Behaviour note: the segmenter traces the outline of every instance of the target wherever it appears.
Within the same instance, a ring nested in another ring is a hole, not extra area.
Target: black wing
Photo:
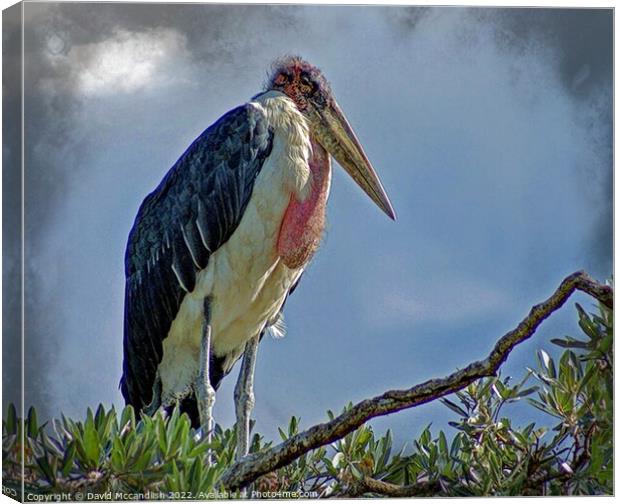
[[[206,268],[210,255],[229,239],[239,223],[251,196],[255,180],[266,158],[271,151],[273,135],[262,112],[253,106],[247,104],[229,112],[206,130],[197,138],[169,171],[156,189],[142,203],[129,236],[125,259],[126,286],[125,293],[123,375],[121,379],[121,390],[126,402],[139,410],[150,403],[157,369],[162,357],[162,342],[167,335],[185,294],[194,290],[197,271]]]

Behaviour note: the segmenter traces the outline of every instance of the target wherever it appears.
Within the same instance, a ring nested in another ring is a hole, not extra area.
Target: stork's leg
[[[157,411],[161,406],[161,393],[162,391],[161,380],[159,376],[159,371],[157,371],[153,384],[152,391],[152,400],[148,405],[143,408],[143,410],[146,414],[150,416],[154,416]]]
[[[215,390],[210,383],[209,370],[210,366],[211,326],[205,323],[204,331],[201,343],[200,360],[200,369],[196,387],[196,393],[202,433],[207,436],[207,441],[211,443],[212,432],[214,427],[213,418],[213,408],[215,401]]]
[[[250,416],[255,403],[253,387],[256,357],[260,336],[260,334],[249,340],[246,344],[241,368],[234,392],[236,416],[237,420],[236,425],[237,440],[236,455],[237,461],[249,453]]]

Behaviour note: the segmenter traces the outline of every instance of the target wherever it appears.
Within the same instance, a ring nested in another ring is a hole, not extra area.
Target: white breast
[[[310,176],[308,165],[311,152],[307,123],[290,100],[280,93],[270,92],[259,96],[251,103],[263,110],[274,133],[272,152],[257,177],[251,198],[238,227],[229,240],[210,256],[207,268],[198,273],[195,289],[186,295],[163,343],[163,357],[158,370],[162,385],[162,403],[167,404],[186,395],[198,375],[200,346],[204,313],[204,299],[209,296],[211,313],[212,351],[217,356],[227,356],[225,368],[231,367],[243,351],[246,342],[261,332],[267,322],[278,313],[290,288],[302,273],[303,267],[292,270],[282,263],[277,254],[276,245],[281,222],[293,192],[302,199],[309,192]]]

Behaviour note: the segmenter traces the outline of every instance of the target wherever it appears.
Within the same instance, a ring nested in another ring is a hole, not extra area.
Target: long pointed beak
[[[375,203],[385,213],[394,221],[396,216],[390,201],[377,174],[371,164],[354,132],[337,103],[333,100],[332,103],[322,108],[316,108],[312,123],[313,132],[322,145],[348,173],[362,189]]]

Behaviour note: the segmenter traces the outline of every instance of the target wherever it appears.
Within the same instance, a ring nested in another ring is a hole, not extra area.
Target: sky
[[[79,417],[99,403],[123,407],[118,384],[122,364],[123,260],[127,237],[138,207],[193,139],[223,114],[262,90],[271,62],[283,54],[299,54],[322,69],[392,199],[398,220],[389,221],[336,165],[323,244],[286,308],[287,336],[281,339],[264,338],[259,350],[255,385],[257,430],[272,439],[293,414],[306,426],[325,420],[327,408],[338,412],[346,403],[447,374],[487,354],[496,340],[519,322],[532,305],[547,297],[567,274],[583,268],[601,281],[612,274],[612,10],[268,6],[29,3],[25,4],[26,360],[26,406],[36,404],[41,418],[64,414]],[[574,300],[591,309],[592,300],[578,294],[511,355],[502,373],[519,378],[541,348],[555,354],[550,338],[578,334]],[[453,415],[440,404],[430,404],[372,422],[379,432],[391,427],[399,440],[408,440],[429,423],[442,428]],[[218,392],[215,420],[228,427],[235,421],[232,394],[236,376],[231,373]],[[5,167],[19,159],[10,142],[2,149]],[[4,383],[4,408],[18,391]],[[17,259],[5,251],[5,276]],[[18,309],[17,301],[5,300],[5,312]],[[5,333],[17,334],[18,326],[5,322]]]

